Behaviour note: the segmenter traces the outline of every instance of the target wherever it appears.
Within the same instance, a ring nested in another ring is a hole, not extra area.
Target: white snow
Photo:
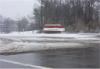
[[[90,33],[92,34],[88,33],[87,34],[85,33],[62,33],[54,34],[50,34],[40,33],[42,34],[38,33],[36,32],[38,31],[28,31],[26,32],[14,32],[7,34],[0,34],[0,36],[28,36],[41,37],[73,37],[77,38],[84,37],[92,37],[98,34],[100,33]]]
[[[36,51],[44,50],[53,49],[66,48],[73,48],[78,47],[79,48],[84,46],[80,43],[29,43],[25,42],[27,43],[19,42],[15,42],[10,44],[9,44],[5,46],[0,46],[0,53],[8,52],[6,53],[15,52],[23,52]]]
[[[29,31],[25,32],[15,32],[7,34],[0,34],[0,53],[4,53],[19,52],[24,52],[35,51],[46,50],[53,49],[68,48],[78,48],[82,47],[80,48],[88,47],[88,45],[84,45],[84,44],[79,42],[75,42],[75,41],[79,41],[84,42],[87,44],[92,42],[96,43],[100,43],[100,38],[95,37],[100,34],[98,33],[76,33],[78,34],[74,33],[73,34],[71,33],[66,33],[54,34],[36,33],[36,30],[35,32]]]
[[[14,32],[7,34],[0,34],[0,36],[32,36],[33,35],[32,31],[27,31],[29,32]]]

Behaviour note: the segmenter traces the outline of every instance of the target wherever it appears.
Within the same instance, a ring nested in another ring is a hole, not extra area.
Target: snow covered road
[[[0,34],[0,54],[5,53],[13,53],[26,52],[46,50],[54,49],[69,48],[82,48],[87,47],[92,45],[89,44],[93,43],[92,44],[94,43],[99,44],[100,42],[100,38],[96,36],[98,36],[100,35],[95,33],[93,34],[81,34],[83,33],[79,34],[32,34],[30,31],[29,34],[23,33],[13,34],[15,33],[11,34]]]

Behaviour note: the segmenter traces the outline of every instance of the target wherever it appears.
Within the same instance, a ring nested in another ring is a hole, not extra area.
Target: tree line
[[[42,29],[44,24],[49,23],[60,23],[65,26],[66,31],[69,32],[100,32],[99,29],[100,31],[100,17],[99,12],[100,14],[100,10],[99,6],[100,8],[99,2],[100,4],[100,0],[38,0],[41,5],[38,7],[34,9],[35,21],[39,29]]]
[[[16,31],[20,32],[24,31],[41,30],[43,29],[44,24],[49,23],[60,23],[65,26],[66,32],[100,32],[100,14],[99,16],[100,12],[100,0],[39,0],[37,1],[41,4],[39,6],[34,9],[33,10],[33,14],[32,16],[34,17],[29,18],[25,17],[19,18],[21,19],[14,20],[10,18],[4,18],[1,14],[0,17],[0,32],[3,33],[8,33]]]
[[[35,23],[27,18],[28,17],[23,17],[19,19],[15,20],[10,18],[4,18],[4,17],[0,15],[0,33],[9,33],[17,31],[17,32],[30,31],[35,30]]]

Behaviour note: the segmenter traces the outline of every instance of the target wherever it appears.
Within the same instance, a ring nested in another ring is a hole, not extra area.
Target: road
[[[68,68],[72,67],[76,68],[74,67],[78,68],[76,67],[81,68],[82,66],[82,68],[86,67],[86,68],[90,67],[89,68],[93,67],[91,68],[96,68],[100,67],[99,62],[100,64],[99,60],[100,60],[99,56],[100,50],[99,51],[100,47],[99,48],[97,47],[93,48],[89,48],[79,49],[69,49],[55,50],[46,52],[44,51],[36,53],[32,52],[34,53],[19,54],[13,55],[0,55],[0,68],[30,68],[34,67],[38,68],[38,66],[44,67],[57,68]]]
[[[39,37],[38,39],[36,38],[32,39],[29,37],[20,37],[16,40],[15,38],[17,37],[13,37],[10,39],[9,40],[7,36],[6,38],[1,39],[5,44],[9,44],[9,42],[11,46],[12,44],[12,42],[17,42],[21,43],[20,42],[29,44],[34,42],[42,44],[46,43],[48,47],[50,42],[51,43],[53,43],[49,46],[53,46],[53,45],[57,46],[61,46],[63,47],[68,46],[67,48],[57,48],[48,50],[47,48],[47,50],[33,51],[26,53],[15,53],[11,55],[12,54],[8,55],[7,54],[3,55],[0,55],[0,68],[33,68],[37,69],[52,68],[98,68],[100,67],[99,63],[100,65],[99,59],[100,61],[100,56],[99,58],[100,52],[100,46],[99,42],[100,44],[99,37],[97,40],[97,37],[88,39],[86,37],[78,39],[75,39],[71,37],[69,38],[65,38],[61,37],[63,38],[58,37],[60,38],[52,37],[41,37],[43,38]],[[72,47],[75,46],[74,44],[70,46],[73,46],[70,48],[68,44],[65,43],[79,43],[81,45],[82,43],[82,47],[78,46],[74,47]],[[18,41],[19,38],[22,41]],[[19,49],[16,50],[18,50],[19,52]],[[27,50],[26,48],[25,50]],[[66,44],[63,44],[64,43]],[[21,49],[22,50],[21,48],[20,51]]]

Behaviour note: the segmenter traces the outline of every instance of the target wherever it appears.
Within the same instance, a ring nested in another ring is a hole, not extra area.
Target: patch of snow
[[[77,37],[75,38],[80,37],[94,37],[96,35],[94,34],[90,33],[92,34],[86,33],[88,34],[84,33],[72,33],[74,34],[70,33],[63,33],[55,34],[51,34],[39,33],[35,33],[38,31],[28,31],[24,32],[15,32],[7,34],[0,34],[0,36],[27,36],[40,37]]]
[[[78,47],[76,48],[84,47],[84,45],[80,43],[29,43],[25,42],[27,43],[19,42],[14,42],[9,44],[5,46],[7,47],[4,46],[0,46],[0,53],[5,53],[18,52],[23,52],[36,51],[45,50],[54,49],[67,48],[74,48]],[[2,43],[2,45],[3,45],[3,44]]]
[[[92,38],[75,38],[78,40],[91,40],[89,41],[94,40],[100,40],[99,38],[94,38],[90,37]]]
[[[64,33],[56,34],[52,34],[38,33],[30,31],[25,31],[27,32],[15,32],[7,34],[0,34],[0,53],[9,52],[7,53],[12,52],[22,52],[37,51],[44,50],[53,49],[68,48],[78,48],[87,47],[87,45],[84,46],[84,44],[75,42],[73,41],[81,41],[89,43],[89,41],[94,42],[100,42],[100,38],[95,37],[100,34],[94,33],[95,34],[89,33],[72,33],[74,34],[70,33]],[[10,42],[8,43],[6,45],[6,42]]]

